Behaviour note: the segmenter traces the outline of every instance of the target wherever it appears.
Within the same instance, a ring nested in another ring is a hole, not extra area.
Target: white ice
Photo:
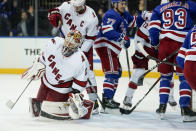
[[[102,130],[109,131],[142,131],[146,130],[153,131],[161,131],[192,130],[196,130],[196,122],[188,123],[183,123],[180,113],[179,103],[175,110],[168,105],[165,120],[160,120],[154,111],[158,108],[159,102],[159,98],[158,94],[159,88],[159,82],[155,87],[144,100],[140,104],[130,115],[119,115],[103,114],[95,115],[89,120],[79,120],[59,121],[44,119],[39,119],[31,118],[28,112],[28,97],[35,97],[39,87],[40,81],[33,81],[12,110],[8,109],[5,104],[8,100],[12,100],[14,102],[23,90],[28,82],[20,79],[21,75],[0,75],[0,89],[1,87],[0,96],[0,131],[104,131]],[[147,92],[150,87],[156,80],[148,78],[144,80],[144,86],[139,87],[134,96],[133,105]],[[122,102],[127,86],[128,78],[121,78],[119,84],[115,100],[119,102]],[[98,90],[100,96],[101,96],[102,90],[103,77],[96,77],[99,89]],[[178,87],[179,83],[175,79],[175,92],[174,96],[177,101],[179,100]]]

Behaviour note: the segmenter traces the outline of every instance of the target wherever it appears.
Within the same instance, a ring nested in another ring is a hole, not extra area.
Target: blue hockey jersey
[[[178,64],[181,68],[184,68],[184,62],[187,60],[192,61],[196,61],[196,26],[194,26],[188,33],[184,42],[182,46],[179,51],[176,59]]]
[[[106,12],[102,21],[102,25],[101,25],[96,41],[95,39],[94,48],[107,47],[114,51],[117,54],[119,54],[121,50],[121,46],[119,42],[118,41],[122,34],[126,35],[129,26],[130,27],[136,27],[137,23],[141,25],[143,23],[143,19],[142,19],[140,14],[138,18],[136,16],[132,16],[126,11],[121,15],[112,9],[111,9]]]
[[[180,42],[184,42],[184,40],[188,31],[192,28],[194,24],[193,19],[196,18],[196,3],[190,0],[187,0],[184,6],[179,0],[174,0],[173,2],[167,3],[157,6],[153,12],[151,19],[149,31],[151,40],[151,44],[154,46],[156,46],[159,44],[159,40],[163,39],[163,38],[167,37],[173,40]]]

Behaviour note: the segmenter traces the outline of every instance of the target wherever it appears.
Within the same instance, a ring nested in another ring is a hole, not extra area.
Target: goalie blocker
[[[32,117],[43,117],[51,119],[59,120],[78,119],[90,119],[92,112],[94,104],[95,103],[89,100],[83,100],[81,96],[78,94],[72,94],[70,98],[69,98],[67,102],[61,102],[43,101],[36,98],[29,98],[29,111]]]

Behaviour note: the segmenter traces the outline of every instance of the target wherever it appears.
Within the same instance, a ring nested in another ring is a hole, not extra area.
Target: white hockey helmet
[[[161,4],[164,4],[169,2],[169,0],[161,0]]]
[[[65,39],[65,40],[62,50],[62,54],[67,57],[68,56],[72,55],[75,51],[76,52],[81,45],[82,41],[82,35],[79,31],[75,30],[71,31],[67,34],[67,35]]]
[[[87,0],[71,0],[71,4],[74,6],[80,7],[78,6],[84,6],[85,5],[85,1]]]

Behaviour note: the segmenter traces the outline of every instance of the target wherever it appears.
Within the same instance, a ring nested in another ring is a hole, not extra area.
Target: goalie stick
[[[103,103],[100,98],[96,92],[94,88],[92,88],[93,92],[96,94],[97,98],[103,109],[105,109],[105,107]],[[89,84],[92,85],[91,81],[88,79]]]
[[[18,101],[21,97],[22,95],[26,90],[30,84],[33,80],[35,78],[32,78],[26,86],[25,88],[16,100],[17,101],[13,102],[10,100],[8,100],[6,104],[7,106],[10,110],[13,109],[13,108]]]
[[[143,97],[137,102],[133,108],[130,109],[132,110],[126,110],[122,108],[120,108],[120,112],[123,114],[124,111],[125,113],[124,114],[128,114],[132,113],[135,109],[143,100],[150,92],[160,80],[161,77],[159,77],[155,82],[149,89]]]
[[[169,59],[175,55],[179,50],[179,49],[175,51],[161,61],[159,62],[154,66],[150,69],[145,72],[144,74],[139,77],[138,82],[139,83],[142,85],[143,85],[143,80],[146,75],[150,72],[156,68],[161,64],[164,62],[167,62],[168,60]]]

